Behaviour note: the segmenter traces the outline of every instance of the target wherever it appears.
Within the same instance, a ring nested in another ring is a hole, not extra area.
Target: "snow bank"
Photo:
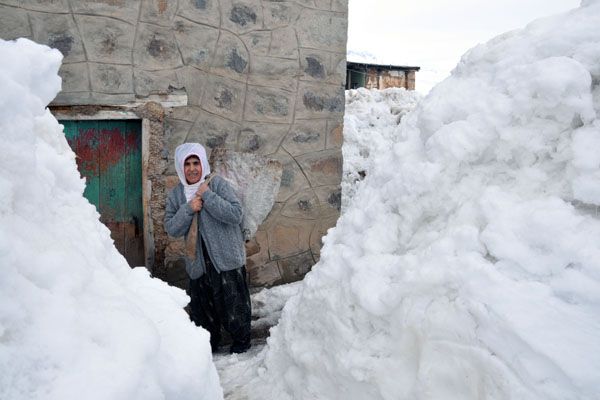
[[[300,288],[301,282],[297,282],[281,285],[270,288],[264,288],[260,291],[251,295],[252,309],[253,318],[252,325],[252,330],[267,329],[277,324],[280,318],[282,310],[289,298],[297,294]]]
[[[131,269],[114,247],[107,228],[99,222],[96,209],[83,198],[84,183],[77,172],[75,158],[66,141],[61,127],[45,107],[60,89],[61,82],[57,72],[62,58],[59,52],[23,39],[14,42],[0,41],[0,135],[2,142],[0,171],[0,399],[104,399],[222,399],[222,393],[211,357],[208,334],[190,323],[183,309],[188,300],[184,293],[150,277],[144,268]]]
[[[343,166],[342,191],[342,210],[346,209],[350,200],[354,195],[361,181],[371,170],[371,166],[378,156],[386,151],[397,139],[397,126],[403,117],[415,108],[422,98],[421,94],[401,88],[390,88],[382,90],[360,88],[346,91],[346,106],[344,120]]]
[[[320,261],[306,277],[298,295],[285,304],[280,324],[273,329],[260,376],[245,389],[250,398],[307,399],[597,399],[600,387],[600,147],[600,0],[586,0],[581,8],[559,16],[530,23],[524,30],[507,33],[468,52],[447,80],[435,88],[395,131],[397,139],[382,139],[367,176],[335,228],[326,237]],[[388,129],[384,119],[370,130]],[[370,119],[369,114],[358,114],[357,119]]]

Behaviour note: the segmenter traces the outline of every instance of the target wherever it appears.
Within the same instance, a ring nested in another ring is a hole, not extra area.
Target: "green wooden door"
[[[141,126],[140,120],[62,120],[67,141],[77,156],[77,163],[80,174],[87,179],[84,195],[97,209],[100,214],[100,220],[109,228],[116,247],[132,267],[144,265],[142,190]]]

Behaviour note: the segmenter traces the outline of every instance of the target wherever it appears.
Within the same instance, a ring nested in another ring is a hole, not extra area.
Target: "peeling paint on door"
[[[67,140],[77,156],[77,163],[80,174],[87,180],[84,195],[97,209],[100,214],[100,220],[109,228],[116,247],[127,260],[130,266],[144,265],[143,222],[141,169],[142,165],[141,154],[141,124],[139,120],[94,120],[68,121],[62,120]]]

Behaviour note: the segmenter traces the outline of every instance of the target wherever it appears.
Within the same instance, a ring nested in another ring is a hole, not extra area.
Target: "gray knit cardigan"
[[[198,229],[198,242],[196,246],[196,260],[192,262],[186,258],[186,270],[191,279],[197,279],[205,273],[206,269],[200,238],[203,239],[211,260],[218,272],[232,270],[242,267],[245,263],[245,247],[241,228],[242,216],[242,209],[241,204],[230,185],[221,177],[215,176],[209,184],[209,189],[202,196],[203,206],[199,214]],[[165,229],[170,236],[177,237],[187,236],[188,231],[195,213],[185,199],[183,186],[180,182],[168,195],[164,221]]]

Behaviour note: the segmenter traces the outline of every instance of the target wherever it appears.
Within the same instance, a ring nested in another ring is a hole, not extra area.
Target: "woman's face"
[[[200,161],[198,157],[194,155],[187,157],[184,163],[184,172],[186,180],[188,184],[194,184],[199,182],[202,176],[202,166]]]

